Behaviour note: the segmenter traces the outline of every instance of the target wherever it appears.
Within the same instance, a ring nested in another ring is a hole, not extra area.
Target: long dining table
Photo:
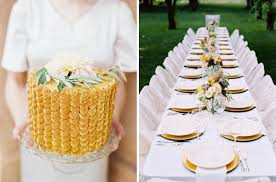
[[[160,136],[160,130],[165,120],[167,121],[169,116],[172,115],[185,118],[189,116],[179,113],[175,113],[167,108],[173,107],[176,101],[186,103],[195,98],[194,94],[185,93],[181,93],[175,90],[180,86],[198,83],[203,83],[207,81],[207,78],[193,79],[187,79],[178,77],[177,82],[171,92],[171,96],[166,109],[161,118],[161,121],[151,145],[143,170],[143,181],[147,181],[151,179],[160,179],[180,181],[196,181],[196,174],[188,169],[183,164],[183,152],[188,149],[192,144],[209,143],[213,143],[217,145],[226,144],[233,145],[233,141],[226,139],[219,134],[218,127],[232,117],[243,119],[244,118],[253,118],[259,123],[262,128],[262,132],[264,136],[256,140],[247,142],[235,142],[239,150],[247,154],[247,162],[250,170],[246,172],[243,171],[240,164],[232,171],[226,174],[226,181],[238,181],[260,177],[269,177],[272,181],[276,181],[276,159],[272,145],[269,140],[269,138],[266,134],[266,130],[256,108],[246,112],[231,112],[225,111],[219,114],[218,113],[212,114],[206,111],[199,112],[194,114],[195,117],[198,116],[205,126],[205,132],[200,137],[188,141],[178,142],[172,142]],[[238,100],[244,98],[253,102],[255,102],[251,94],[250,95],[250,90],[237,94],[233,94],[233,98]],[[230,85],[231,87],[231,83],[241,83],[247,88],[245,77],[241,77],[237,79],[229,79]],[[196,36],[198,37],[203,32],[207,30],[204,26],[198,29]],[[192,69],[184,66],[178,76]],[[242,73],[244,71],[239,66],[239,60],[236,60],[237,66],[235,69]],[[225,31],[229,39],[229,34],[227,28],[221,26],[220,29]],[[189,63],[190,53],[186,57],[184,64]],[[194,41],[190,46],[195,48],[198,43]],[[160,146],[160,142],[164,141]],[[232,47],[230,42],[229,40],[230,47]]]

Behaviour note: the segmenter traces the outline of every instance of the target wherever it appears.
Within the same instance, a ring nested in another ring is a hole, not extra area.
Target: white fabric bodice
[[[36,69],[43,66],[56,55],[72,55],[87,58],[94,61],[96,66],[107,67],[114,65],[118,65],[126,72],[132,72],[136,70],[136,26],[130,10],[126,4],[118,0],[99,0],[86,12],[73,23],[66,20],[54,7],[49,0],[20,0],[15,5],[11,14],[10,20],[2,64],[5,69],[12,71],[26,71],[30,69]]]

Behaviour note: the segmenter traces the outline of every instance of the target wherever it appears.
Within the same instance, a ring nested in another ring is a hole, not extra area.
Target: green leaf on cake
[[[47,82],[46,71],[43,75],[42,73],[38,79],[38,85],[42,85],[46,83]]]
[[[58,91],[60,92],[65,86],[65,84],[61,81],[60,80],[57,86]]]
[[[47,73],[47,69],[44,67],[40,69],[36,72],[36,76],[39,78],[46,73]]]

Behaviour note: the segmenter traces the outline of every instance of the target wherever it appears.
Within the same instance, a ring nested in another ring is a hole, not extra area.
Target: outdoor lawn
[[[221,26],[226,26],[231,34],[234,29],[239,29],[240,33],[244,35],[250,49],[255,51],[259,62],[263,62],[265,66],[266,74],[270,74],[276,84],[276,23],[274,26],[275,31],[269,33],[266,29],[266,24],[264,20],[256,20],[255,16],[245,9],[243,4],[200,4],[199,8],[196,12],[192,12],[186,5],[179,5],[177,8],[176,18],[177,26],[177,30],[167,30],[167,13],[165,5],[153,7],[151,10],[140,10],[140,86],[140,90],[146,85],[147,85],[157,66],[162,64],[170,49],[171,50],[180,42],[181,42],[188,28],[191,28],[195,30],[200,27],[204,26],[205,14],[221,14]]]

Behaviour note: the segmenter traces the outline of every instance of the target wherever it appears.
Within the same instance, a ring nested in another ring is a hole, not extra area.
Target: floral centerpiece
[[[94,66],[93,61],[74,56],[58,56],[43,67],[36,72],[36,75],[39,85],[43,85],[53,81],[56,82],[57,90],[60,91],[65,87],[72,88],[76,85],[90,87],[96,84],[100,83],[104,80],[114,78],[117,80],[126,80],[125,76],[118,66],[114,66],[104,70],[100,68]]]
[[[198,99],[203,105],[206,110],[214,114],[216,112],[220,113],[224,111],[227,100],[228,102],[231,98],[231,95],[227,94],[225,90],[229,85],[229,83],[227,79],[223,77],[223,71],[219,71],[215,73],[217,74],[211,75],[213,76],[208,77],[208,83],[202,85],[198,87],[195,93],[196,94],[197,94]]]
[[[216,69],[214,70],[219,70],[220,67],[221,69],[222,64],[222,60],[220,55],[218,54],[214,54],[214,52],[208,52],[210,53],[202,54],[200,57],[201,62],[202,60],[202,67],[208,69],[212,70]]]

